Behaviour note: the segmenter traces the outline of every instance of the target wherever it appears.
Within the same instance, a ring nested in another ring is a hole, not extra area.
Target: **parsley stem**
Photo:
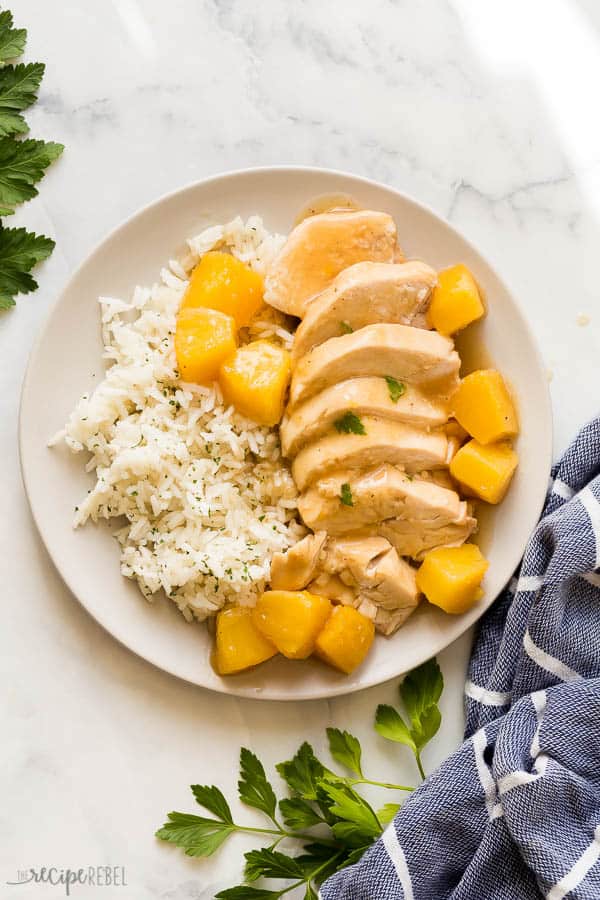
[[[241,832],[273,835],[281,839],[288,835],[280,829],[280,830],[241,825],[234,823],[234,829]]]
[[[292,884],[280,891],[276,896],[280,897],[289,892],[297,888],[302,886],[308,882],[305,879],[292,883]]]
[[[330,858],[326,860],[310,873],[306,881],[308,883],[314,879],[321,871],[330,865],[332,861],[340,856],[344,852],[341,850],[336,851]]]
[[[234,823],[233,827],[239,832],[273,835],[278,838],[277,843],[286,838],[290,838],[314,842],[316,840],[321,844],[329,846],[336,849],[339,848],[339,844],[335,841],[322,838],[318,838],[313,834],[303,832],[291,831],[281,828],[277,830],[273,829],[241,825]]]
[[[309,885],[314,878],[324,869],[330,865],[332,861],[340,856],[344,851],[339,850],[323,862],[308,874],[306,878],[296,881],[279,892],[276,896],[280,897],[293,890],[304,885]]]
[[[388,789],[404,791],[408,792],[412,792],[416,789],[413,787],[399,784],[377,781],[365,778],[359,778],[355,779],[346,779],[351,785],[360,784],[366,784],[381,787]]]

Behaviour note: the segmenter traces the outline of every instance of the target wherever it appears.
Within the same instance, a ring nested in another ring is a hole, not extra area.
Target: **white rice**
[[[189,272],[204,252],[217,247],[227,249],[262,274],[283,242],[283,236],[269,234],[257,216],[244,223],[239,217],[227,224],[211,227],[188,241],[188,253],[161,270],[159,283],[150,288],[136,287],[130,300],[100,297],[104,356],[110,363],[106,376],[91,395],[81,398],[65,427],[50,443],[63,440],[74,453],[91,453],[86,469],[95,472],[96,484],[76,510],[75,527],[91,520],[122,518],[123,524],[116,533],[121,546],[121,572],[135,580],[148,600],[162,590],[175,602],[187,620],[203,619],[219,610],[227,601],[250,606],[268,583],[271,555],[290,547],[306,532],[297,519],[296,490],[289,470],[282,460],[277,430],[257,425],[225,406],[217,383],[209,387],[183,383],[178,378],[173,340],[176,315]],[[292,338],[282,314],[262,311],[241,338],[265,337],[289,347]]]

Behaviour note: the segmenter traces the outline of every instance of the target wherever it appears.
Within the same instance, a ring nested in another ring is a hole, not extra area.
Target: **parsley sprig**
[[[63,149],[61,144],[30,139],[20,139],[29,130],[22,113],[37,100],[37,94],[45,69],[42,63],[13,63],[24,52],[27,35],[26,29],[14,29],[12,12],[5,10],[0,13],[0,217],[14,214],[15,207],[37,195],[36,184],[42,179],[48,166],[59,157]],[[0,222],[0,310],[5,310],[15,305],[14,295],[34,291],[38,285],[30,273],[32,268],[51,254],[55,244],[50,238],[30,232],[23,228],[7,228]]]
[[[333,873],[357,861],[377,839],[401,807],[400,802],[387,802],[379,809],[374,809],[356,789],[361,784],[399,792],[411,792],[414,787],[368,778],[364,773],[362,748],[358,739],[347,731],[331,727],[326,730],[332,759],[346,770],[346,775],[335,772],[317,758],[310,744],[304,742],[292,758],[277,765],[276,770],[288,789],[289,796],[278,799],[258,757],[245,747],[241,749],[238,794],[243,804],[262,813],[268,819],[265,827],[236,823],[226,798],[217,786],[191,785],[196,802],[213,817],[176,812],[168,813],[167,821],[156,833],[157,837],[181,848],[189,857],[209,857],[231,836],[237,833],[253,834],[268,841],[267,846],[245,852],[244,883],[219,892],[215,900],[273,900],[296,890],[302,890],[304,900],[317,900],[319,885]],[[442,673],[434,659],[409,673],[400,687],[401,699],[411,724],[407,725],[398,711],[389,706],[378,706],[374,728],[385,738],[409,746],[415,756],[421,776],[425,777],[420,756],[422,749],[438,730],[441,718],[437,703],[443,687]],[[284,881],[284,886],[274,891],[254,884],[262,879]]]
[[[377,707],[375,728],[381,735],[389,740],[409,746],[413,750],[421,778],[425,777],[421,759],[421,749],[436,735],[441,723],[441,715],[438,704],[443,688],[443,677],[438,667],[430,662],[407,675],[399,689],[401,699],[410,721],[408,726],[400,713],[393,706],[381,705]]]

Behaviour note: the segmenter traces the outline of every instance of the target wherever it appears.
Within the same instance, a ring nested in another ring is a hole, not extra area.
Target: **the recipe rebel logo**
[[[121,866],[90,866],[74,868],[61,868],[52,866],[48,867],[44,866],[39,868],[28,868],[17,871],[15,880],[9,880],[5,884],[15,886],[30,884],[35,884],[57,886],[62,886],[66,896],[71,896],[72,889],[79,886],[94,887],[127,887],[125,867]]]

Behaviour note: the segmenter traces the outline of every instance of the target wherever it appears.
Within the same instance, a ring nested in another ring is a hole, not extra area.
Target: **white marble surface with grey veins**
[[[250,3],[243,0],[60,0],[12,0],[16,23],[29,29],[28,59],[46,61],[47,71],[39,103],[28,115],[34,136],[63,141],[67,150],[41,186],[41,195],[14,218],[56,238],[57,252],[39,271],[40,291],[0,318],[2,501],[0,548],[2,599],[2,839],[0,843],[0,897],[30,900],[62,896],[60,889],[35,885],[8,887],[18,869],[43,866],[125,866],[128,888],[74,888],[72,896],[92,900],[177,900],[207,898],[237,879],[246,839],[236,838],[211,861],[196,861],[154,840],[153,832],[169,809],[192,810],[187,784],[214,781],[234,797],[238,747],[251,746],[269,765],[285,757],[306,737],[321,751],[327,724],[350,728],[364,741],[366,768],[376,776],[410,781],[417,776],[409,756],[373,735],[370,723],[376,703],[394,700],[394,684],[342,699],[297,705],[271,704],[214,695],[177,681],[137,659],[101,630],[72,598],[56,574],[37,537],[23,493],[18,466],[17,415],[21,381],[32,343],[66,280],[98,240],[125,217],[166,191],[229,168],[290,163],[338,168],[384,181],[433,207],[471,238],[502,274],[518,296],[546,360],[554,404],[556,453],[598,406],[600,193],[600,118],[597,113],[600,76],[600,10],[593,0],[548,0],[542,8],[529,0],[487,4],[474,0],[346,0]],[[459,742],[462,726],[461,692],[470,640],[468,635],[441,655],[447,685],[441,734],[425,755],[430,770]]]

